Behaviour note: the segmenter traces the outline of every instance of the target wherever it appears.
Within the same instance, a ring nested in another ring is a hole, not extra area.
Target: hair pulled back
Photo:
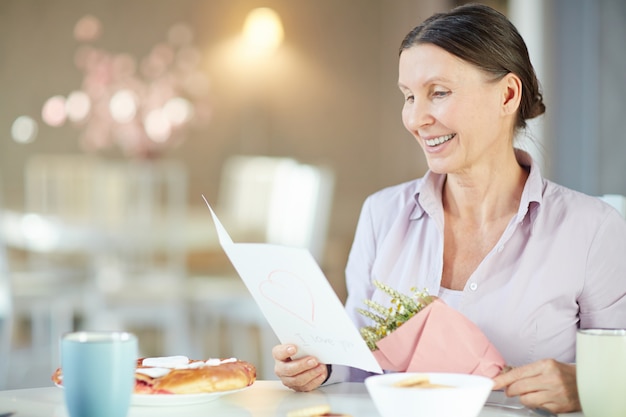
[[[522,84],[522,94],[515,127],[521,129],[526,128],[526,121],[545,113],[545,107],[537,78],[529,57],[525,42],[513,24],[501,13],[487,6],[475,4],[456,7],[449,12],[435,14],[409,32],[401,43],[400,53],[413,46],[426,43],[433,44],[491,74],[497,79],[514,72],[520,79]]]

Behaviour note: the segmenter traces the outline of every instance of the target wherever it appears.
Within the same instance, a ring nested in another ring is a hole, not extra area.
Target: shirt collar
[[[516,158],[519,164],[529,170],[529,174],[523,190],[517,215],[517,220],[521,222],[530,210],[541,205],[543,196],[544,180],[541,175],[540,168],[536,162],[534,162],[530,154],[520,149],[516,149],[515,152]]]
[[[447,174],[438,174],[428,170],[422,179],[418,182],[414,196],[416,204],[414,209],[410,217],[412,221],[420,218],[426,213],[435,218],[441,217],[443,212],[441,199],[443,185]],[[538,164],[534,162],[530,154],[525,151],[515,148],[515,155],[518,163],[522,166],[529,170],[529,175],[523,190],[517,215],[517,220],[522,221],[532,207],[541,205],[542,199],[542,194],[544,186],[544,182]],[[439,219],[443,224],[443,218]]]

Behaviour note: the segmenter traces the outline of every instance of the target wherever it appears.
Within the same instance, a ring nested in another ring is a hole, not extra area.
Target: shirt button
[[[475,291],[478,287],[477,283],[473,282],[469,285],[470,290]]]

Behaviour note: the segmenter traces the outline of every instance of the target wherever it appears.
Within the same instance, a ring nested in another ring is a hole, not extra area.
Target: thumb
[[[297,349],[296,346],[289,344],[283,344],[277,345],[272,349],[272,355],[275,360],[282,361],[288,361],[291,357],[297,353]]]
[[[506,387],[517,380],[521,377],[519,368],[514,368],[507,366],[502,371],[499,375],[493,378],[494,382],[493,390],[498,390],[502,389]]]

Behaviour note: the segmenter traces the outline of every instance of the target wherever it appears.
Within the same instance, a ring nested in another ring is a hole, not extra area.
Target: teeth
[[[433,139],[427,140],[424,142],[429,146],[436,146],[445,142],[449,140],[455,136],[455,134],[448,134],[450,135],[441,136]]]

